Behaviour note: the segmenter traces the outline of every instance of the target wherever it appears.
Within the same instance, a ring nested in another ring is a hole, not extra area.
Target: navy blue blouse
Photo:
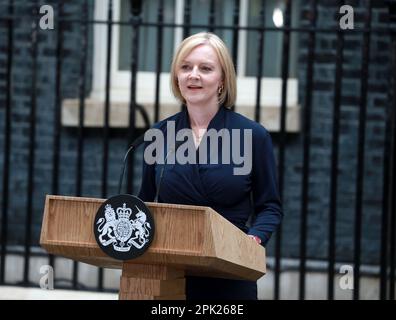
[[[208,129],[220,130],[225,128],[229,130],[237,129],[241,132],[245,129],[251,129],[252,134],[251,171],[242,175],[233,174],[235,168],[243,166],[232,161],[228,164],[222,164],[222,139],[219,139],[218,155],[219,159],[218,164],[213,163],[211,152],[207,152],[208,159],[205,164],[181,164],[177,162],[173,164],[167,164],[164,170],[159,194],[158,202],[204,206],[210,207],[246,233],[257,236],[261,239],[264,246],[281,221],[282,213],[276,175],[276,169],[271,138],[266,129],[259,124],[225,107],[220,107],[218,111],[209,124]],[[154,200],[161,170],[163,164],[148,164],[143,160],[143,175],[141,189],[138,196],[143,200],[149,202]],[[191,129],[187,108],[184,110],[154,125],[154,128],[160,129],[166,138],[168,121],[175,121],[176,132],[182,129]],[[242,155],[250,148],[244,148],[244,141],[242,137],[239,141]],[[239,143],[232,140],[232,144]],[[253,219],[249,221],[251,215]]]

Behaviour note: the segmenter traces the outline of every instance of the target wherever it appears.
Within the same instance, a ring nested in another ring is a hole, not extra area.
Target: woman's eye
[[[207,71],[211,71],[211,68],[209,67],[202,67],[202,70]]]
[[[188,70],[189,68],[189,66],[187,65],[182,65],[181,68],[183,70]]]

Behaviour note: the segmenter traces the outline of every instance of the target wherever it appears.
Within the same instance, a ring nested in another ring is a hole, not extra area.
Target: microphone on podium
[[[126,152],[123,161],[123,166],[121,174],[119,180],[118,194],[122,193],[121,192],[122,184],[125,170],[126,166],[126,161],[130,152],[140,146],[144,141],[144,133],[134,140],[127,151]]]

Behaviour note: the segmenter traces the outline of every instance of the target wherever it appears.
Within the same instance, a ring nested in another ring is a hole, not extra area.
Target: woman
[[[166,170],[162,170],[164,164],[144,164],[142,186],[138,197],[145,201],[153,201],[156,196],[160,173],[163,171],[158,201],[168,203],[208,206],[212,208],[250,236],[259,244],[265,246],[271,235],[279,224],[282,216],[281,205],[277,189],[276,170],[271,139],[265,127],[229,109],[236,101],[236,77],[232,60],[226,47],[222,40],[214,34],[203,32],[187,37],[180,45],[173,59],[171,70],[171,84],[173,93],[186,107],[183,111],[156,124],[154,128],[161,130],[165,137],[170,133],[169,124],[174,123],[176,133],[183,129],[190,129],[194,140],[196,152],[203,150],[203,144],[218,147],[206,149],[205,161],[183,164],[177,163],[166,166]],[[186,299],[257,299],[257,285],[255,281],[248,281],[195,277],[186,277]],[[245,167],[250,170],[234,171],[241,168],[241,162],[227,158],[227,151],[234,155],[232,148],[247,153],[246,161],[252,164]],[[214,130],[222,133],[217,145],[204,139]],[[252,213],[256,216],[250,223],[249,220]],[[218,162],[212,160],[218,156]]]

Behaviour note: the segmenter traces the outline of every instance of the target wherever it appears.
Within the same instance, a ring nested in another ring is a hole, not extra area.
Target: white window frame
[[[256,102],[256,91],[257,81],[256,77],[244,77],[247,45],[247,30],[240,30],[238,48],[238,66],[236,110],[254,120],[254,110]],[[89,101],[103,101],[105,96],[105,86],[107,50],[107,24],[94,24],[93,85]],[[116,23],[113,27],[112,41],[111,82],[110,94],[112,105],[124,105],[130,100],[130,71],[124,71],[118,70],[119,49],[119,37],[120,27]],[[272,118],[274,131],[279,130],[282,79],[263,77],[261,84],[261,121],[266,127],[270,126],[263,117]],[[155,95],[155,72],[147,72],[137,71],[137,82],[136,101],[149,109],[154,105]],[[287,131],[299,131],[298,79],[289,77],[287,87],[287,104],[288,110]],[[169,81],[170,73],[162,72],[160,78],[160,101],[162,109],[171,106],[171,112],[180,110],[180,104],[172,95]],[[95,1],[94,20],[107,21],[108,0]],[[247,26],[248,8],[249,0],[240,0],[240,26]],[[175,0],[175,23],[182,24],[183,18],[184,0]],[[120,0],[113,0],[113,21],[120,21]],[[183,34],[183,29],[179,27],[175,29],[174,44],[174,50],[181,41]],[[63,114],[72,114],[66,110]],[[148,114],[152,117],[152,110]]]

